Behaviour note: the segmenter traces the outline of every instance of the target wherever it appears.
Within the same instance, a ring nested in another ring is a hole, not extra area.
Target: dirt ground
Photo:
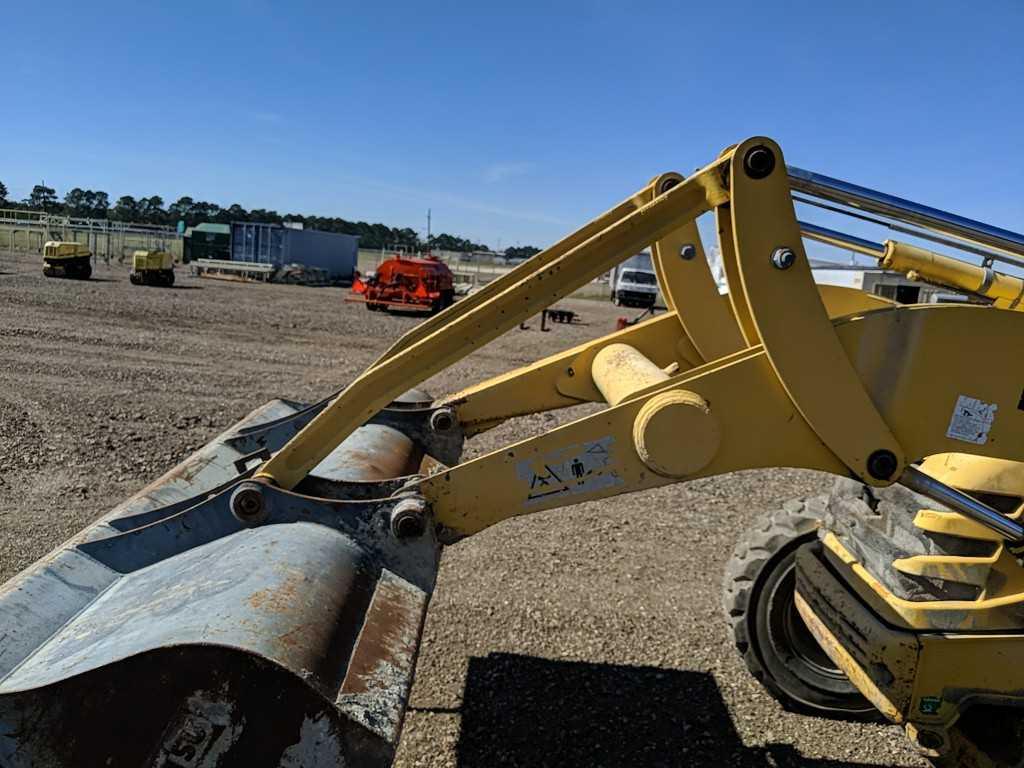
[[[804,471],[741,473],[531,516],[501,524],[446,551],[422,644],[418,673],[397,766],[417,766],[809,766],[921,766],[897,729],[788,715],[750,678],[731,645],[720,605],[721,571],[738,535],[760,512],[789,498],[826,488],[830,480]],[[309,401],[322,397],[353,377],[416,319],[378,314],[343,302],[343,290],[219,282],[182,276],[174,289],[132,287],[124,269],[99,266],[91,282],[45,279],[34,256],[0,254],[0,581],[5,580],[266,400],[280,396]],[[513,332],[426,384],[436,396],[612,329],[621,310],[601,301],[565,301],[587,324]],[[474,454],[556,423],[546,414],[505,425],[470,445]]]

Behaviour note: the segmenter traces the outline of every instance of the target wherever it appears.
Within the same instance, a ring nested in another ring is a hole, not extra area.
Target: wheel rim
[[[795,564],[790,562],[783,573],[776,581],[768,597],[768,614],[771,644],[780,658],[791,658],[799,664],[793,671],[801,677],[800,670],[801,665],[814,675],[848,683],[848,678],[828,656],[806,626],[795,604]],[[812,678],[804,681],[811,683],[817,682]]]

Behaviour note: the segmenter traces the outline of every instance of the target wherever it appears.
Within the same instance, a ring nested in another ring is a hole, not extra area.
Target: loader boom
[[[515,515],[740,469],[775,466],[803,467],[852,476],[877,487],[896,482],[909,462],[953,450],[1024,460],[1024,419],[1014,418],[1024,366],[999,351],[1018,331],[1022,317],[979,306],[882,307],[862,297],[858,312],[834,316],[813,280],[801,236],[826,239],[821,228],[801,225],[794,214],[792,177],[803,191],[813,188],[814,174],[787,171],[780,148],[767,138],[754,138],[732,148],[688,178],[666,173],[591,224],[427,324],[414,329],[257,471],[254,479],[290,489],[346,436],[405,386],[418,383],[597,276],[626,255],[650,244],[674,320],[662,319],[602,338],[560,357],[492,380],[447,399],[461,425],[471,433],[509,417],[596,399],[594,378],[611,373],[593,368],[596,352],[611,343],[633,343],[660,366],[676,365],[678,374],[635,391],[627,402],[423,480],[419,488],[447,537],[458,538]],[[1024,281],[893,241],[881,247],[832,232],[831,241],[850,242],[888,266],[994,299],[997,305],[1016,308]],[[984,441],[966,442],[947,430],[960,396],[979,397],[1001,415]],[[707,211],[715,211],[730,287],[727,302],[717,296],[694,220]],[[914,218],[959,238],[981,230],[983,245],[1017,248],[1013,235],[917,206]],[[967,370],[949,361],[980,356],[994,364]],[[890,214],[902,201],[886,198]],[[557,463],[571,474],[549,470]],[[666,346],[665,331],[677,336]]]

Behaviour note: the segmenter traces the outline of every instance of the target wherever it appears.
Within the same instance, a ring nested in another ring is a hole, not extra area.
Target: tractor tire
[[[162,273],[162,284],[168,287],[174,286],[174,281],[175,279],[173,270],[164,270]]]
[[[85,280],[90,280],[92,273],[92,268],[90,264],[86,264],[79,268],[77,275],[78,279]]]
[[[134,285],[140,285],[143,283],[141,274],[136,272],[132,272],[129,276],[130,282]]]
[[[787,711],[855,721],[883,721],[883,717],[834,664],[820,647],[803,622],[795,606],[795,557],[798,547],[816,540],[818,527],[826,512],[829,496],[823,496],[788,501],[779,509],[759,520],[742,537],[727,565],[723,586],[723,602],[736,647],[750,672]]]

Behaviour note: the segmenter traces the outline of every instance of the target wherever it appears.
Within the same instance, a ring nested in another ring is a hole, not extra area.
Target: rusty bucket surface
[[[300,430],[328,401],[309,406],[278,399],[257,410],[127,501],[0,588],[0,768],[159,766],[222,768],[233,766],[385,766],[392,762],[410,689],[423,620],[436,575],[440,549],[432,524],[395,533],[391,521],[396,506],[410,497],[409,482],[426,454],[444,463],[455,463],[463,441],[457,429],[438,434],[429,427],[433,407],[422,393],[411,393],[355,432],[293,492],[247,481],[254,468]],[[230,499],[240,488],[259,495],[259,516],[242,520],[232,513]]]

